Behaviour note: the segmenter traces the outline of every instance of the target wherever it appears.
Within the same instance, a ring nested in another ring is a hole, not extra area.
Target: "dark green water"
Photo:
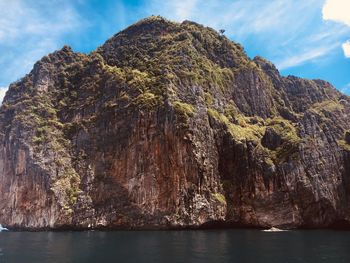
[[[268,233],[257,230],[208,230],[204,231],[130,231],[98,232],[100,231],[83,232],[0,232],[0,263],[27,262],[57,262],[61,263],[68,262],[150,262],[154,263],[189,262],[213,263],[228,262],[266,262],[270,263],[297,262],[308,262],[312,263],[325,262],[335,263],[340,262],[350,263],[350,232],[334,231],[296,231]]]

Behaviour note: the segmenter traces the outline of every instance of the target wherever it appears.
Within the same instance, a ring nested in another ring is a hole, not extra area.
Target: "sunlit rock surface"
[[[294,228],[299,227],[312,227],[347,226],[350,221],[350,152],[349,125],[350,99],[322,80],[306,80],[291,76],[281,77],[274,65],[260,57],[250,60],[240,45],[229,40],[215,31],[192,22],[173,23],[159,17],[150,17],[139,22],[112,37],[105,44],[89,55],[77,53],[66,47],[41,59],[29,74],[10,86],[0,111],[0,221],[4,226],[31,229],[54,228],[153,228],[194,227],[215,225]]]

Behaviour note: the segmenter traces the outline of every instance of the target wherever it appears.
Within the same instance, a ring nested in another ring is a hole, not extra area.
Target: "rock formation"
[[[350,223],[350,141],[349,128],[350,99],[322,80],[306,80],[292,76],[282,77],[273,64],[260,57],[249,59],[240,45],[231,41],[214,30],[192,22],[174,23],[159,17],[150,17],[131,26],[112,37],[102,46],[88,55],[74,52],[67,46],[43,58],[35,64],[30,73],[10,86],[0,110],[0,223],[10,228],[42,229],[55,228],[159,228],[208,226],[217,223],[229,226],[280,227],[284,228],[345,226]]]

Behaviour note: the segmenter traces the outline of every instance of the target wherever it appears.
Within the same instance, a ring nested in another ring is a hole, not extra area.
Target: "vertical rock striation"
[[[296,227],[327,227],[336,225],[347,226],[350,221],[350,165],[349,123],[350,99],[322,80],[306,80],[291,76],[282,77],[273,64],[260,57],[249,60],[242,47],[213,30],[189,21],[177,24],[158,17],[150,17],[135,24],[115,35],[95,51],[88,55],[77,53],[66,47],[41,59],[29,74],[10,86],[0,110],[0,222],[5,226],[32,229],[59,228],[148,228],[197,227],[217,222],[229,225]]]

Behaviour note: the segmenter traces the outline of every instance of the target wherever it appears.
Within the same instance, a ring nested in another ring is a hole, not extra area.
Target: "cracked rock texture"
[[[159,228],[208,226],[217,223],[229,226],[280,227],[286,228],[348,226],[350,221],[350,121],[350,99],[323,80],[307,80],[292,76],[282,77],[273,64],[260,57],[249,59],[240,45],[231,41],[214,30],[192,22],[174,23],[160,17],[151,17],[140,21],[115,35],[95,51],[87,55],[74,52],[67,46],[43,58],[35,64],[31,72],[10,86],[0,111],[0,223],[11,228],[41,229],[56,228]]]

